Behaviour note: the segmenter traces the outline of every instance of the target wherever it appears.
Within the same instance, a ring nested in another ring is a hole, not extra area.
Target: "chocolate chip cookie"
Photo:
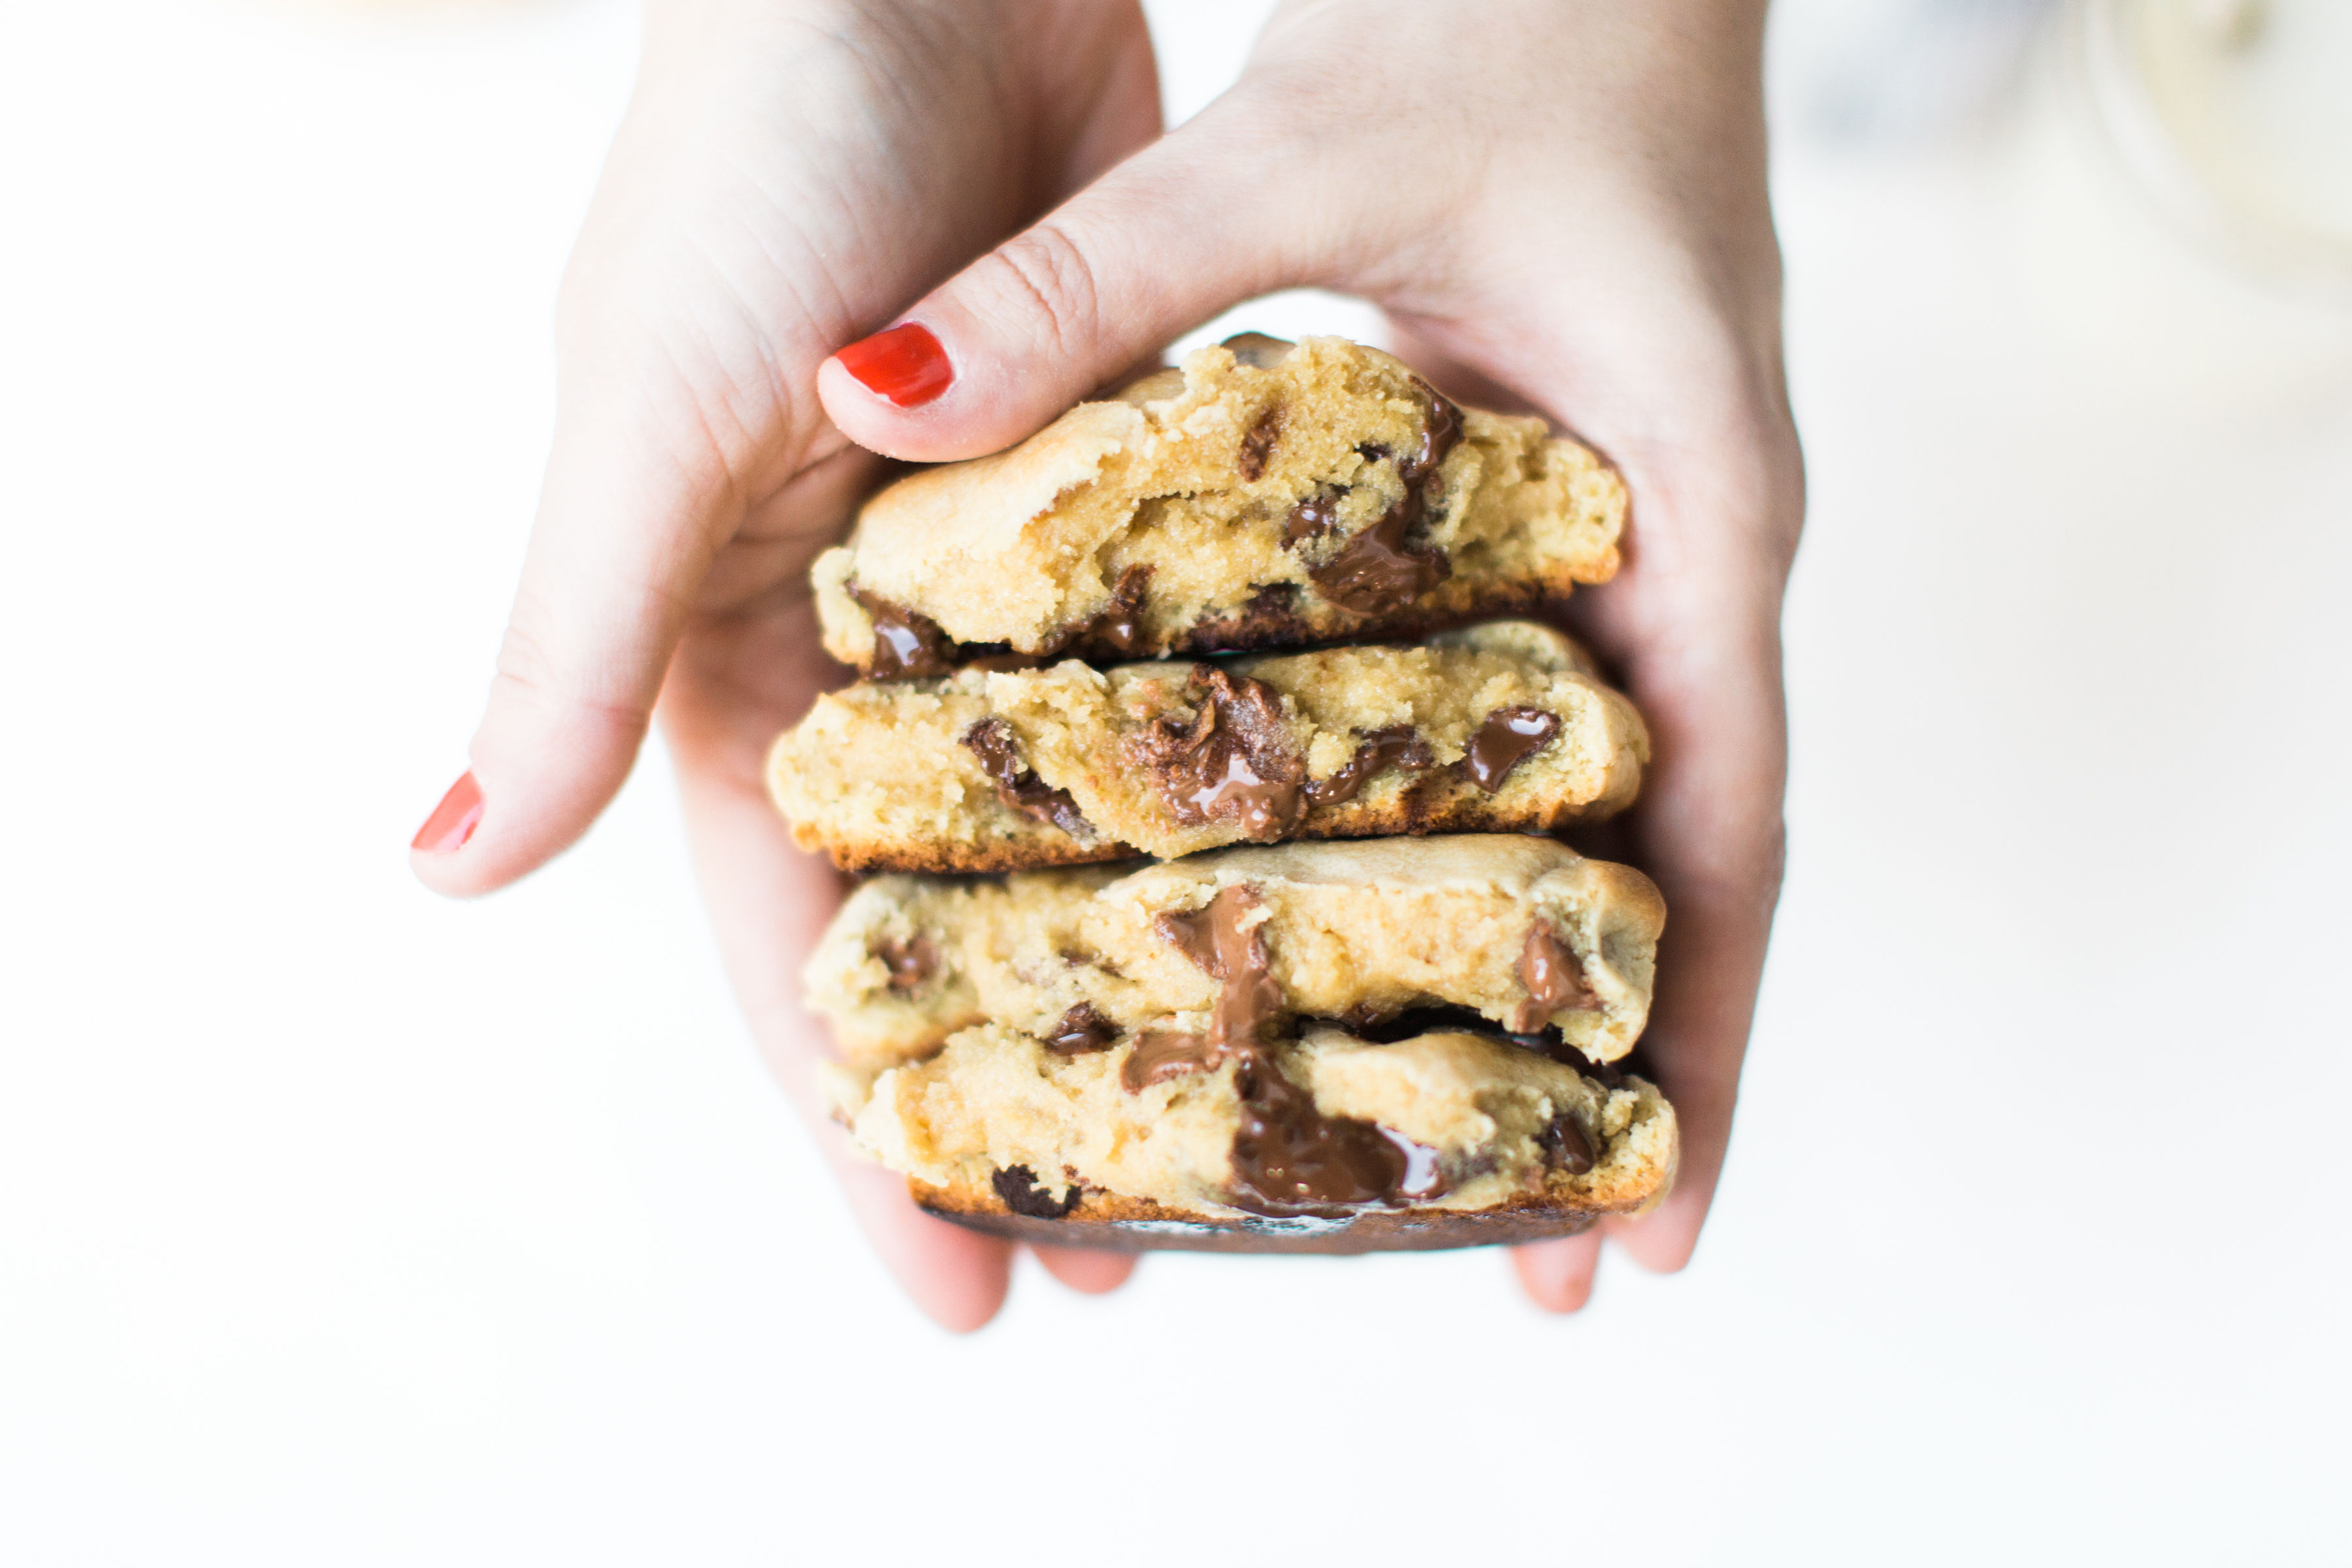
[[[1487,1031],[1439,1028],[1377,1043],[1328,1024],[1284,1033],[1246,1004],[1222,1008],[1202,1034],[1175,1049],[1156,1031],[1041,1036],[994,1023],[960,1030],[929,1059],[896,1067],[834,1069],[828,1087],[837,1113],[866,1152],[908,1175],[916,1197],[934,1212],[980,1228],[1060,1245],[1274,1251],[1349,1251],[1492,1244],[1573,1233],[1601,1214],[1634,1211],[1664,1195],[1675,1166],[1675,1114],[1652,1085],[1555,1047],[1549,1051]],[[1268,985],[1273,962],[1262,927],[1221,935],[1214,957],[1226,993]]]
[[[802,848],[825,848],[844,868],[945,871],[1003,870],[1112,860],[1145,854],[1167,858],[1234,843],[1468,831],[1543,831],[1614,812],[1633,800],[1647,754],[1647,737],[1630,702],[1598,680],[1589,658],[1566,637],[1531,622],[1504,622],[1436,635],[1417,647],[1349,647],[1223,661],[1132,663],[1098,671],[1076,660],[1029,671],[977,666],[939,679],[861,683],[826,697],[772,750],[769,785]]]
[[[853,1066],[891,1066],[932,1054],[958,1032],[992,1022],[1052,1044],[1153,1039],[1137,1049],[1148,1060],[1193,1048],[1214,1058],[1218,1037],[1276,1037],[1323,1020],[1367,1035],[1438,1016],[1614,1061],[1630,1050],[1646,1018],[1664,904],[1645,877],[1627,868],[1583,858],[1555,840],[1501,834],[1302,843],[1222,849],[1132,871],[1083,867],[977,880],[886,875],[864,884],[844,905],[805,968],[809,999]],[[1235,942],[1261,946],[1265,963],[1245,996],[1226,986]]]
[[[865,505],[850,541],[820,557],[812,574],[827,651],[877,678],[939,676],[987,653],[1116,659],[1402,635],[1529,608],[1613,574],[1626,505],[1622,482],[1591,450],[1533,420],[1455,406],[1391,356],[1335,338],[1310,338],[1296,345],[1254,335],[1204,349],[1108,400],[1079,405],[1026,442],[991,457],[923,470],[887,488]]]

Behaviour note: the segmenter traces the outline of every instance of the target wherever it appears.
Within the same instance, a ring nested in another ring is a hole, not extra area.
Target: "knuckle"
[[[1043,317],[1059,349],[1093,337],[1101,321],[1102,290],[1098,269],[1084,246],[1065,227],[1048,219],[1003,245],[992,256],[1005,288],[1027,309]]]

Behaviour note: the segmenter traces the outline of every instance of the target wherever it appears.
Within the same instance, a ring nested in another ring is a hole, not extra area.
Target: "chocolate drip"
[[[1474,737],[1460,765],[1481,789],[1491,795],[1499,789],[1512,768],[1549,743],[1562,725],[1558,715],[1540,709],[1522,706],[1499,709],[1488,716]]]
[[[1597,1164],[1597,1152],[1589,1134],[1570,1112],[1561,1109],[1536,1136],[1536,1142],[1549,1165],[1571,1176],[1585,1174]]]
[[[940,960],[936,945],[925,935],[919,933],[904,942],[887,940],[870,951],[874,956],[880,959],[889,972],[888,986],[891,991],[903,993],[913,990],[936,971]]]
[[[1294,827],[1303,809],[1304,759],[1293,742],[1276,693],[1263,682],[1213,666],[1195,666],[1186,693],[1196,708],[1190,723],[1168,716],[1157,719],[1126,743],[1129,759],[1152,771],[1174,817],[1189,826],[1225,818],[1239,821],[1244,837],[1260,843],[1278,839]]]
[[[1082,1194],[1075,1185],[1058,1198],[1038,1185],[1034,1172],[1025,1165],[1016,1165],[994,1171],[990,1181],[992,1188],[1012,1212],[1024,1216],[1045,1219],[1062,1219],[1078,1205]]]
[[[1259,928],[1242,929],[1241,921],[1258,902],[1253,891],[1236,885],[1221,890],[1204,910],[1190,915],[1165,913],[1154,920],[1155,930],[1223,984],[1207,1035],[1150,1035],[1139,1041],[1122,1073],[1130,1089],[1186,1071],[1209,1069],[1232,1058],[1239,1062],[1234,1081],[1241,1102],[1241,1123],[1232,1148],[1234,1204],[1271,1215],[1326,1214],[1423,1199],[1444,1190],[1433,1156],[1370,1122],[1323,1115],[1308,1092],[1285,1076],[1263,1039],[1267,1026],[1281,1016],[1283,999]]]
[[[1424,772],[1435,765],[1434,753],[1409,723],[1365,732],[1353,756],[1328,779],[1307,781],[1304,788],[1309,806],[1338,805],[1353,799],[1370,778],[1391,766],[1408,773]]]
[[[1244,482],[1255,482],[1262,477],[1268,458],[1276,444],[1283,420],[1284,407],[1277,403],[1262,413],[1244,437],[1238,455],[1238,470]]]
[[[999,800],[1013,810],[1077,837],[1093,837],[1093,831],[1066,791],[1049,787],[1022,762],[1013,732],[1001,718],[990,717],[975,722],[961,736],[961,743],[973,752],[994,784]]]
[[[1426,413],[1416,449],[1398,458],[1398,472],[1405,491],[1377,521],[1347,539],[1328,562],[1307,572],[1310,580],[1326,599],[1359,614],[1379,614],[1420,597],[1450,574],[1450,563],[1442,549],[1408,543],[1409,538],[1423,522],[1444,458],[1462,439],[1460,409],[1432,389],[1422,388]],[[1294,542],[1307,501],[1302,501],[1286,524],[1285,543]],[[1359,448],[1366,457],[1389,455],[1383,447]]]
[[[877,679],[931,677],[949,673],[954,666],[957,647],[936,622],[916,612],[852,584],[846,589],[851,598],[867,612],[873,626],[874,648],[868,673]]]
[[[1077,1056],[1106,1050],[1117,1042],[1119,1032],[1118,1026],[1096,1009],[1090,1003],[1081,1002],[1068,1009],[1043,1041],[1047,1049],[1062,1056]]]
[[[1601,1005],[1591,990],[1578,956],[1549,921],[1539,919],[1530,924],[1517,969],[1529,996],[1517,1010],[1512,1022],[1516,1031],[1530,1033],[1543,1028],[1555,1013],[1564,1009],[1591,1010]]]

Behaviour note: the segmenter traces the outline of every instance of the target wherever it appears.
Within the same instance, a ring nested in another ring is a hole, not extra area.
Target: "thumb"
[[[695,589],[741,511],[730,457],[708,434],[689,443],[673,437],[681,422],[660,416],[658,397],[627,390],[628,377],[586,377],[559,416],[540,507],[485,714],[469,748],[470,764],[412,842],[412,867],[425,884],[447,895],[477,895],[509,883],[559,853],[583,833],[628,776]]]
[[[895,458],[931,462],[976,456],[1012,445],[1197,324],[1249,298],[1304,282],[1337,282],[1335,260],[1344,249],[1332,205],[1310,199],[1322,183],[1267,163],[1299,161],[1272,151],[1257,110],[1217,106],[1115,168],[1028,229],[971,264],[901,315],[896,325],[840,351],[819,367],[818,388],[828,415],[854,442]]]

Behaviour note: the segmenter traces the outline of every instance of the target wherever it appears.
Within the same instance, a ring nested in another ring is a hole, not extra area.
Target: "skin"
[[[1634,498],[1624,571],[1573,601],[1568,619],[1621,674],[1652,726],[1657,763],[1616,848],[1654,875],[1672,910],[1646,1052],[1682,1119],[1685,1151],[1676,1190],[1654,1213],[1514,1254],[1528,1295],[1558,1312],[1584,1304],[1604,1235],[1652,1269],[1689,1259],[1719,1174],[1780,870],[1785,744],[1778,614],[1803,512],[1801,467],[1780,369],[1779,259],[1765,195],[1759,4],[1747,0],[1486,0],[1475,26],[1425,0],[1297,0],[1276,14],[1237,86],[1172,135],[1160,137],[1154,68],[1139,12],[1105,0],[673,0],[649,6],[643,75],[566,278],[559,310],[559,424],[529,556],[472,764],[486,805],[462,848],[415,856],[418,876],[444,893],[478,895],[523,876],[576,839],[621,785],[656,710],[674,756],[698,869],[735,986],[762,1052],[808,1118],[881,1256],[925,1312],[956,1330],[985,1323],[1004,1299],[1012,1248],[920,1215],[895,1176],[856,1158],[814,1108],[810,1073],[826,1041],[797,997],[801,960],[839,900],[842,879],[793,847],[761,782],[766,745],[844,674],[819,652],[805,571],[879,475],[876,453],[928,462],[998,450],[1232,304],[1280,287],[1319,285],[1371,299],[1391,315],[1400,353],[1463,401],[1538,410],[1608,454]],[[908,319],[940,337],[957,378],[933,403],[903,410],[867,391],[830,353]],[[1044,1267],[1076,1289],[1111,1289],[1133,1266],[1114,1256],[1037,1248]]]

